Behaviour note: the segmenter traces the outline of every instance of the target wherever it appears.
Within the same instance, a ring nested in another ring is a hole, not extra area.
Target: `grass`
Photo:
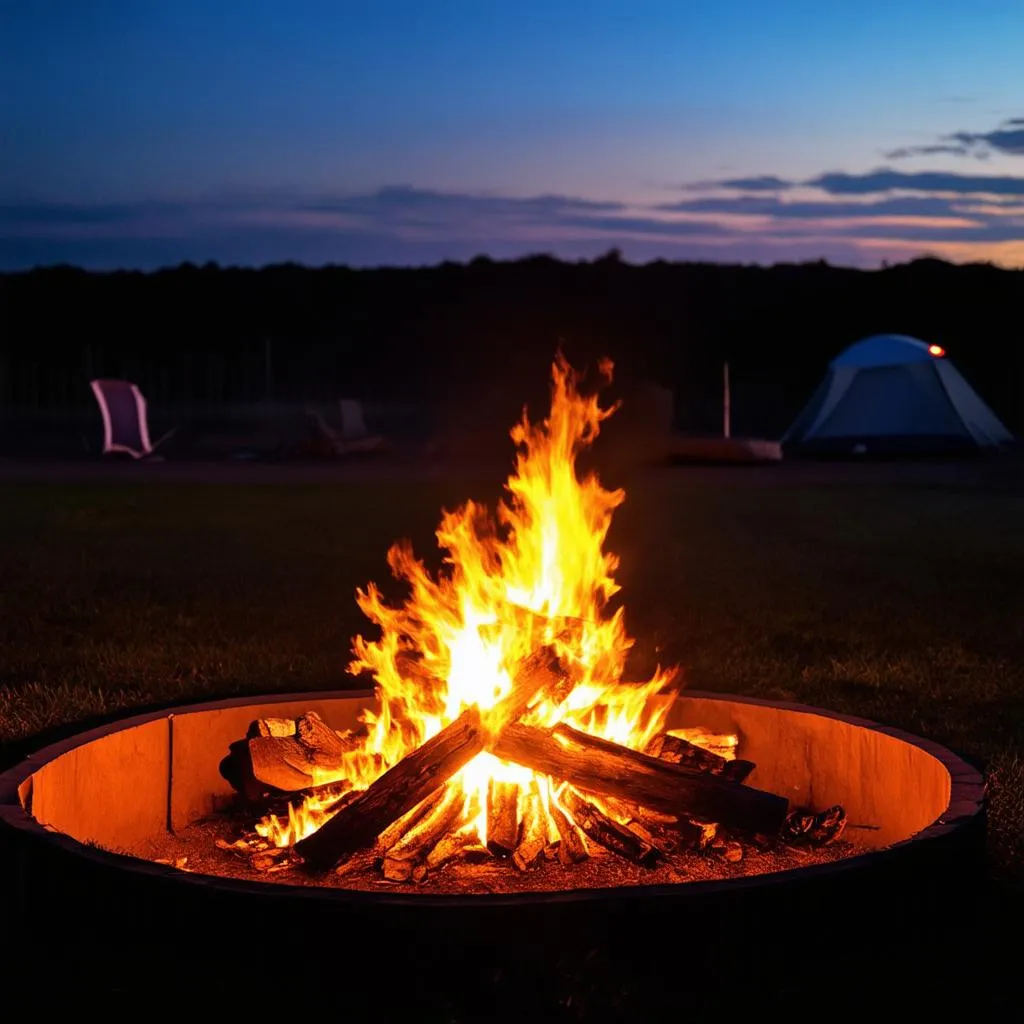
[[[991,785],[991,862],[997,877],[1024,881],[1024,603],[1019,583],[1024,565],[1024,491],[968,473],[963,479],[915,475],[900,483],[856,471],[817,479],[784,469],[740,475],[670,471],[647,474],[633,483],[609,543],[623,557],[620,573],[638,675],[660,662],[681,664],[688,686],[808,702],[892,724],[943,743],[985,765]],[[231,694],[352,685],[344,672],[350,637],[366,625],[352,599],[355,586],[387,577],[384,555],[390,540],[407,534],[427,554],[440,507],[469,496],[492,498],[496,482],[454,478],[444,482],[223,486],[208,484],[6,485],[0,509],[0,646],[0,737],[6,762],[21,753],[28,738],[64,724],[156,702]]]

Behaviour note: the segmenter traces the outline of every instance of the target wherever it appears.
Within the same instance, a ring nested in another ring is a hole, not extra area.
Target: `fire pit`
[[[715,958],[715,935],[727,936],[743,921],[769,921],[776,937],[809,913],[816,933],[851,921],[835,905],[823,916],[819,886],[845,879],[846,898],[875,898],[897,880],[905,908],[915,905],[937,865],[963,870],[976,855],[983,790],[978,774],[947,751],[891,730],[816,710],[706,694],[678,693],[671,667],[642,682],[623,681],[630,646],[622,607],[612,610],[617,559],[603,548],[613,512],[626,496],[576,472],[576,459],[613,411],[579,392],[577,375],[559,358],[554,367],[551,411],[540,425],[525,418],[511,433],[520,450],[496,516],[472,502],[444,515],[436,536],[446,554],[442,571],[432,575],[404,542],[389,551],[389,565],[408,596],[392,606],[372,583],[356,597],[380,637],[354,640],[351,672],[373,676],[376,690],[200,705],[130,720],[45,751],[2,778],[3,820],[13,834],[27,917],[38,920],[41,900],[69,934],[84,921],[95,936],[97,905],[117,934],[194,934],[196,918],[217,914],[234,929],[263,928],[272,913],[274,934],[330,930],[351,962],[371,939],[390,949],[397,927],[458,957],[507,962],[509,950],[564,943],[563,925],[591,940],[600,933],[631,957],[640,939],[665,926],[664,907],[678,901],[700,933],[699,953]],[[676,947],[646,943],[647,962]],[[336,934],[342,907],[348,940]]]
[[[815,810],[842,804],[856,850],[841,859],[752,875],[741,875],[742,862],[718,880],[511,893],[436,893],[394,882],[367,890],[219,877],[155,862],[159,852],[238,797],[219,769],[220,754],[254,719],[295,718],[312,710],[337,731],[354,728],[376,701],[368,692],[336,692],[220,701],[146,714],[107,725],[41,750],[0,777],[0,848],[5,853],[4,879],[16,881],[9,909],[12,933],[82,950],[109,943],[123,950],[165,944],[183,955],[224,957],[237,936],[261,935],[270,919],[286,934],[331,936],[329,951],[303,947],[303,963],[339,958],[350,970],[401,935],[414,946],[430,944],[434,958],[481,959],[480,971],[513,962],[526,942],[531,950],[555,947],[549,970],[562,963],[567,946],[607,945],[622,962],[639,955],[636,936],[643,936],[643,970],[688,968],[727,973],[776,962],[792,942],[826,947],[837,956],[897,936],[904,947],[967,906],[982,875],[983,783],[975,769],[936,744],[867,722],[808,707],[694,692],[669,700],[664,724],[672,730],[703,728],[738,737],[738,753],[758,764],[748,782]],[[669,925],[677,936],[664,946],[654,939]]]

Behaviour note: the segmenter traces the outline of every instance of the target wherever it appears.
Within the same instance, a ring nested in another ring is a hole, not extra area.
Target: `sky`
[[[0,270],[68,262],[96,269],[153,268],[180,263],[410,265],[547,252],[566,258],[590,258],[615,247],[635,263],[656,259],[770,263],[817,259],[865,268],[925,255],[1024,267],[1024,2],[1020,0],[517,0],[0,0]]]

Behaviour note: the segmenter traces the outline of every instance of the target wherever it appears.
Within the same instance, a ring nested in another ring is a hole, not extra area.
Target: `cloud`
[[[943,198],[909,196],[882,200],[871,203],[824,201],[786,201],[777,196],[735,196],[696,199],[658,205],[657,209],[667,212],[741,215],[790,219],[826,219],[835,220],[862,217],[948,217],[960,215],[954,202]]]
[[[704,183],[705,194],[652,205],[627,204],[619,200],[548,194],[525,196],[431,190],[401,184],[353,194],[292,194],[238,195],[199,200],[91,204],[0,202],[0,270],[66,262],[99,269],[126,267],[150,269],[186,261],[246,265],[293,261],[315,265],[346,263],[357,266],[428,264],[485,254],[504,259],[545,251],[566,258],[590,258],[617,246],[630,259],[668,258],[744,262],[827,258],[854,265],[871,265],[886,257],[905,258],[916,246],[997,253],[1024,237],[1024,179],[924,172],[911,175],[885,168],[865,174],[829,172],[803,182],[766,175]]]
[[[985,132],[958,131],[942,136],[940,142],[921,146],[900,147],[885,154],[888,159],[898,159],[939,154],[962,156],[972,156],[983,160],[994,154],[1024,156],[1024,118],[1016,117],[1005,121],[995,129]]]
[[[902,147],[887,151],[884,155],[887,159],[899,160],[921,155],[936,155],[945,154],[961,156],[969,155],[971,151],[968,146],[961,144],[934,144],[925,146],[909,147]],[[982,159],[987,159],[989,155],[987,152],[978,152],[977,156]]]
[[[772,175],[762,175],[754,177],[746,177],[727,179],[710,182],[701,182],[685,185],[684,188],[694,190],[703,190],[709,188],[718,188],[743,191],[770,192],[784,191],[794,187],[795,183]]]
[[[803,183],[834,195],[867,194],[895,191],[907,191],[939,194],[948,193],[966,195],[1024,196],[1024,176],[965,175],[948,172],[925,172],[907,173],[885,168],[862,174],[849,174],[841,172],[828,172]]]
[[[831,195],[867,195],[901,191],[936,194],[981,195],[1008,197],[1024,197],[1024,176],[1002,175],[966,175],[953,172],[904,172],[889,168],[879,168],[869,172],[858,174],[836,171],[826,172],[807,180],[788,180],[769,175],[747,179],[732,179],[708,181],[682,187],[687,191],[704,191],[726,189],[759,193],[770,191],[779,192],[802,188],[813,188]],[[759,182],[775,182],[771,188]]]

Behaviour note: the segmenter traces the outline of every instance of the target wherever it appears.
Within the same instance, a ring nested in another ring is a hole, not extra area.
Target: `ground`
[[[984,767],[991,787],[990,854],[992,875],[1014,887],[1024,881],[1024,488],[1024,473],[1015,461],[958,465],[782,466],[746,469],[664,468],[635,471],[623,479],[629,496],[617,516],[608,544],[619,556],[628,630],[637,640],[630,671],[640,677],[658,662],[680,665],[686,686],[805,702],[877,720],[941,742]],[[440,510],[468,497],[490,500],[500,491],[501,470],[485,468],[403,474],[376,469],[324,472],[240,468],[221,485],[214,471],[191,473],[170,464],[67,475],[50,469],[7,474],[0,511],[0,648],[0,736],[5,764],[19,755],[33,736],[123,709],[206,696],[355,685],[345,671],[350,636],[368,627],[353,601],[355,587],[388,579],[384,553],[392,540],[405,535],[435,561],[432,533]]]

